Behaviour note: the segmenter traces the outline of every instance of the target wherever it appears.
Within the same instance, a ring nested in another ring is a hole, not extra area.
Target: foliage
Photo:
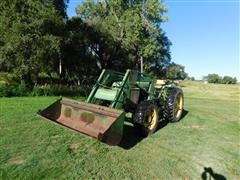
[[[0,84],[20,84],[21,81],[15,74],[3,72],[0,72]]]
[[[236,77],[224,76],[222,80],[222,84],[236,84],[237,82],[237,78]]]
[[[63,22],[53,7],[49,5],[44,5],[41,1],[23,0],[13,0],[10,4],[5,1],[0,1],[0,35],[1,33],[0,42],[0,61],[1,69],[16,74],[19,78],[23,80],[31,87],[37,81],[38,75],[42,70],[48,73],[51,71],[57,70],[60,53],[61,29]]]
[[[149,71],[153,69],[150,67],[159,67],[163,64],[170,62],[170,53],[169,48],[171,44],[165,34],[159,26],[167,19],[162,15],[167,11],[161,1],[117,1],[113,0],[103,1],[97,1],[85,0],[82,5],[77,6],[77,13],[84,23],[93,28],[97,34],[91,42],[95,42],[90,46],[90,50],[94,55],[98,62],[101,68],[108,68],[122,70],[120,69],[133,68],[139,68],[139,60],[142,55],[144,60],[145,70]]]
[[[186,76],[188,77],[185,78],[186,80],[195,81],[195,77]]]
[[[237,83],[237,79],[236,77],[224,76],[223,78],[217,74],[209,74],[207,75],[209,76],[205,77],[209,84],[210,83],[225,84],[235,84]]]
[[[7,79],[8,73],[2,72],[0,72],[0,84],[6,84],[8,81],[8,77]]]
[[[79,96],[77,97],[81,96],[86,97],[89,93],[91,89],[89,86],[75,87],[76,86],[71,87],[61,86],[55,86],[51,87],[34,87],[30,93],[29,92],[29,96]]]
[[[208,83],[221,83],[222,79],[218,74],[208,74],[207,79]]]
[[[52,4],[54,6],[58,13],[63,19],[67,19],[67,9],[66,11],[67,7],[67,3],[70,1],[68,0],[45,0],[45,3]]]
[[[71,87],[65,86],[55,86],[49,87],[51,86],[42,87],[38,87],[36,86],[31,89],[27,87],[25,83],[22,80],[22,83],[18,85],[17,84],[13,85],[0,85],[0,97],[8,97],[27,96],[86,96],[90,93],[91,87],[87,86],[76,87],[76,86]]]
[[[173,63],[172,64],[168,66],[166,72],[166,76],[168,79],[175,80],[184,80],[187,76],[188,78],[188,74],[184,71],[185,67],[181,65]]]
[[[140,70],[139,58],[143,56],[145,72],[162,77],[166,76],[166,70],[171,61],[170,50],[171,43],[165,33],[161,28],[161,24],[166,21],[165,13],[166,9],[161,1],[156,0],[144,1],[118,1],[114,0],[102,1],[97,1],[85,0],[77,9],[78,17],[67,19],[66,10],[68,0],[12,0],[0,1],[0,71],[11,73],[19,84],[22,79],[28,88],[32,88],[37,85],[54,84],[59,84],[78,85],[84,83],[89,84],[93,84],[96,78],[103,68],[113,69],[124,72],[127,68]]]
[[[28,95],[30,91],[27,87],[25,83],[25,82],[22,81],[20,85],[0,85],[0,97],[5,97],[20,96],[26,96]]]
[[[101,71],[98,66],[95,58],[89,50],[94,44],[96,38],[100,38],[100,35],[96,33],[93,29],[85,24],[81,19],[77,17],[73,17],[66,22],[65,35],[62,46],[62,59],[63,57],[62,66],[62,74],[61,74],[65,81],[66,81],[70,84],[79,84],[83,81],[93,81],[98,76]]]

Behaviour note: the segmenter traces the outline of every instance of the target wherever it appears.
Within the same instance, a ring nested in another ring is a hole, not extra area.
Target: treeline
[[[33,87],[40,84],[63,84],[74,85],[88,83],[93,83],[98,74],[105,68],[123,71],[128,68],[133,69],[140,69],[140,58],[144,58],[144,71],[158,77],[163,77],[173,79],[185,79],[186,75],[183,66],[172,63],[171,60],[170,49],[171,43],[160,25],[167,20],[165,14],[167,10],[161,1],[118,1],[114,0],[98,1],[85,0],[76,8],[77,16],[68,19],[66,12],[68,0],[5,0],[0,2],[0,71],[12,73],[15,79],[21,80],[29,87]]]
[[[208,83],[212,83],[223,84],[235,84],[237,83],[237,79],[236,77],[226,76],[222,77],[217,74],[208,74],[205,78],[204,76],[204,80],[207,80]]]

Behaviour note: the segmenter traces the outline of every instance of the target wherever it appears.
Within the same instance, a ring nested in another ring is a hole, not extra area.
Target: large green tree
[[[217,74],[213,73],[215,74],[209,74],[207,75],[207,79],[208,83],[221,83],[222,81],[222,77]]]
[[[21,79],[30,86],[37,82],[38,74],[43,71],[50,74],[53,71],[58,71],[58,65],[61,58],[60,44],[61,38],[63,22],[62,18],[58,14],[54,7],[51,3],[46,4],[41,0],[8,0],[4,1],[0,1],[0,68],[15,73]]]
[[[59,15],[63,17],[65,19],[67,19],[67,5],[69,1],[70,0],[44,0],[45,4],[52,4],[57,11]]]
[[[99,1],[85,0],[82,4],[77,7],[77,14],[86,24],[94,29],[99,33],[96,34],[100,36],[92,47],[91,45],[91,50],[102,68],[116,67],[118,69],[123,65],[123,69],[128,67],[132,68],[133,67],[138,68],[140,57],[143,57],[146,70],[154,69],[150,67],[162,67],[164,63],[170,63],[170,55],[169,48],[171,44],[161,28],[161,23],[165,22],[166,18],[164,15],[166,9],[161,1],[155,0],[147,0],[149,1],[139,0],[124,1],[122,0],[111,0]]]
[[[73,17],[66,22],[65,35],[63,39],[62,48],[62,77],[69,83],[73,84],[80,83],[84,82],[85,83],[90,80],[92,80],[101,72],[97,65],[96,59],[92,53],[89,49],[93,48],[95,40],[100,37],[95,30],[86,25],[81,19],[77,17]]]
[[[228,76],[224,76],[221,83],[226,84],[236,84],[237,82],[237,78],[235,77]]]
[[[173,80],[183,80],[188,77],[188,75],[185,71],[185,67],[181,65],[174,63],[173,63],[169,65],[166,70],[166,78]]]

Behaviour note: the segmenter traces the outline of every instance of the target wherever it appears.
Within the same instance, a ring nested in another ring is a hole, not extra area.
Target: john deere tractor
[[[162,80],[158,80],[137,71],[131,70],[127,70],[125,74],[119,72],[108,70],[103,70],[87,99],[86,102],[81,102],[64,98],[58,100],[45,109],[38,112],[39,115],[47,119],[66,127],[95,138],[102,142],[112,145],[117,145],[121,140],[123,134],[124,122],[131,122],[137,129],[141,136],[147,136],[155,131],[160,121],[167,121],[174,122],[179,121],[182,115],[184,100],[182,90],[172,83],[168,83]]]

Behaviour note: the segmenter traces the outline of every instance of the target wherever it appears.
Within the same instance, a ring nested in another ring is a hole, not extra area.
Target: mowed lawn
[[[148,138],[142,139],[136,135],[134,129],[130,126],[125,126],[125,134],[123,140],[119,146],[109,146],[101,143],[96,140],[61,127],[40,118],[36,114],[37,110],[45,107],[57,99],[59,97],[32,97],[0,98],[0,179],[89,179],[93,178],[110,179],[201,179],[208,174],[204,171],[204,167],[213,170],[212,175],[228,179],[240,179],[240,101],[240,85],[220,85],[206,84],[195,82],[184,82],[183,87],[185,98],[185,116],[180,122],[174,123],[162,124],[159,130]]]

